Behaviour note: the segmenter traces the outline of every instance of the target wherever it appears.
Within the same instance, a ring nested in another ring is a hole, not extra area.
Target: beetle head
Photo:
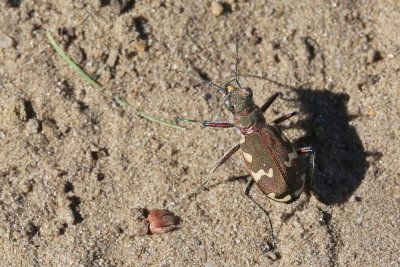
[[[227,94],[225,96],[225,104],[229,111],[230,111],[234,114],[237,114],[242,113],[247,110],[252,110],[254,106],[253,97],[253,93],[251,89],[247,87],[240,87],[234,86],[231,84],[226,87]]]

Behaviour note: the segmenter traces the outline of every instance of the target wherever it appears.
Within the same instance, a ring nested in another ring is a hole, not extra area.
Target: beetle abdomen
[[[285,135],[276,127],[268,125],[264,125],[257,130],[245,136],[241,145],[242,152],[246,166],[258,186],[267,196],[276,201],[283,202],[291,202],[297,199],[303,190],[305,179],[305,173],[302,161]]]

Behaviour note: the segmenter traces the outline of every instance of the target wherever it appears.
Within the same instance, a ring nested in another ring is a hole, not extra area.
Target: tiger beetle
[[[253,100],[253,92],[250,88],[240,86],[238,75],[238,42],[237,35],[235,39],[236,53],[234,78],[223,86],[218,85],[212,82],[185,72],[180,72],[211,86],[217,88],[225,97],[225,106],[233,114],[233,122],[215,122],[192,120],[179,118],[175,118],[176,121],[201,123],[205,127],[228,128],[237,127],[243,136],[239,143],[233,146],[219,161],[203,183],[191,194],[187,196],[190,198],[197,194],[210,180],[213,173],[231,157],[236,151],[241,150],[245,164],[252,177],[245,190],[245,195],[264,212],[268,219],[271,231],[272,247],[276,248],[275,238],[271,219],[268,211],[261,206],[250,194],[250,190],[255,183],[264,194],[269,198],[275,201],[285,203],[290,203],[298,199],[304,189],[307,171],[306,165],[301,155],[310,155],[311,170],[309,173],[311,183],[313,178],[314,160],[315,153],[310,146],[296,150],[288,139],[284,134],[277,126],[281,123],[297,114],[297,112],[293,112],[276,119],[271,123],[267,123],[263,113],[267,110],[281,93],[276,93],[271,97],[260,107],[255,104]]]

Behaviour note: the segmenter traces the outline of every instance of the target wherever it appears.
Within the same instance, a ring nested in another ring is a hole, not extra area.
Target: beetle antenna
[[[187,75],[195,79],[207,84],[211,86],[213,86],[217,88],[225,95],[228,93],[226,89],[225,88],[218,85],[208,80],[206,80],[200,77],[194,75],[188,72],[183,72],[185,71],[176,70],[179,72]]]
[[[240,89],[241,87],[241,86],[239,82],[238,73],[238,69],[239,55],[238,57],[239,52],[238,39],[238,35],[236,31],[235,36],[235,48],[236,52],[235,63],[235,69],[234,74],[236,83],[239,87]]]

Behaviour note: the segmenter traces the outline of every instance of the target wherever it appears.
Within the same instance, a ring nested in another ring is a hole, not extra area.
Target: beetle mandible
[[[300,156],[303,154],[311,154],[311,181],[313,177],[314,161],[315,152],[309,147],[303,148],[296,150],[286,136],[277,126],[281,123],[297,114],[297,112],[292,112],[277,119],[268,124],[263,114],[267,110],[281,93],[276,93],[271,97],[260,107],[255,104],[253,100],[253,91],[248,87],[242,87],[239,81],[238,74],[238,43],[236,34],[235,40],[236,52],[234,78],[223,86],[214,83],[186,72],[182,72],[200,81],[216,88],[224,95],[226,108],[233,114],[233,122],[214,122],[193,120],[178,118],[174,118],[178,121],[189,122],[197,122],[207,127],[228,128],[234,127],[238,128],[243,136],[239,143],[233,146],[219,161],[214,168],[209,174],[207,178],[193,193],[188,196],[190,198],[197,194],[208,182],[215,171],[231,157],[236,151],[241,150],[246,167],[252,177],[245,189],[245,195],[265,213],[268,218],[271,230],[272,242],[273,247],[276,248],[274,234],[271,220],[268,212],[249,194],[254,182],[262,192],[272,200],[284,203],[290,203],[298,199],[304,189],[307,171],[303,160]]]

